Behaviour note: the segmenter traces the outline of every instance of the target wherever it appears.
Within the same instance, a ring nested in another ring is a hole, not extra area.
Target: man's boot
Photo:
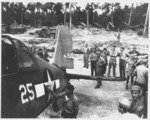
[[[100,85],[98,81],[97,84],[95,88],[96,90],[96,88],[100,88]]]
[[[128,90],[128,85],[126,85],[126,90]]]

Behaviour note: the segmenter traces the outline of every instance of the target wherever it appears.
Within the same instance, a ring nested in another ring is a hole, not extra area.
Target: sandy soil
[[[124,96],[132,97],[130,96],[130,92],[129,90],[125,90],[125,82],[113,82],[103,81],[102,84],[103,84],[101,88],[97,89],[94,88],[96,84],[96,81],[85,80],[81,79],[83,80],[71,80],[71,82],[75,87],[75,93],[78,97],[80,101],[80,107],[78,115],[78,118],[88,118],[96,115],[97,116],[101,118],[112,115],[118,115],[117,106],[119,98],[120,98]],[[93,44],[98,44],[101,50],[105,47],[109,50],[112,42],[117,41],[117,32],[107,31],[103,29],[98,29],[94,28],[89,30],[85,29],[84,30],[78,29],[74,29],[70,32],[73,36],[73,47],[74,49],[78,48],[82,48],[85,42],[86,42],[91,48]],[[142,36],[138,36],[135,32],[131,31],[125,31],[121,32],[121,42],[124,47],[125,45],[126,51],[130,51],[133,46],[137,46],[138,51],[148,53],[148,38]],[[83,56],[81,55],[77,55],[77,54],[72,56],[74,59],[74,69],[68,70],[66,71],[69,73],[74,73],[79,74],[90,75],[90,68],[88,69],[82,67],[83,65]],[[16,35],[24,41],[28,41],[32,39],[36,38],[36,36],[29,35],[29,32],[32,32],[38,29],[32,29],[21,35]],[[40,116],[39,114],[39,118],[48,118],[50,111],[48,107]],[[46,41],[45,43],[39,44],[37,45],[42,46],[46,45],[50,47]],[[119,76],[119,71],[118,61],[117,64],[117,76]],[[119,51],[119,48],[116,49]],[[38,39],[42,39],[44,38],[40,38]],[[92,32],[95,31],[97,32]]]

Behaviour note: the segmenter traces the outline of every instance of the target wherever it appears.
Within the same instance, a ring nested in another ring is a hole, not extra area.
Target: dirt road
[[[117,115],[119,114],[117,108],[119,98],[120,98],[124,96],[132,97],[130,96],[130,92],[129,90],[125,90],[125,81],[121,82],[117,82],[105,81],[102,82],[102,87],[98,89],[95,89],[96,83],[96,81],[86,80],[83,79],[79,80],[71,80],[71,83],[74,85],[75,89],[75,94],[78,96],[80,104],[80,107],[77,118],[87,118],[91,117],[95,115],[101,117],[99,118],[106,117],[112,115]],[[90,75],[90,68],[87,69],[83,67],[82,55],[74,55],[74,69],[67,70],[68,73],[73,73],[86,75]],[[50,110],[48,109],[47,109],[38,117],[42,118],[49,117]],[[119,76],[118,69],[118,63],[117,66],[117,76]]]

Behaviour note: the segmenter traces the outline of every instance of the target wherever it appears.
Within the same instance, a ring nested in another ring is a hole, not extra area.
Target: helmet
[[[136,85],[132,85],[134,86],[131,86],[131,91],[140,91],[140,87]]]

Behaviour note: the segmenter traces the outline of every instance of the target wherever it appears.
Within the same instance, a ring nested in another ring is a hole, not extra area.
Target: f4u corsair
[[[68,83],[70,79],[78,79],[101,80],[108,80],[113,81],[113,79],[106,78],[101,76],[96,77],[83,75],[71,74],[66,73],[66,68],[73,69],[73,58],[65,58],[64,56],[68,53],[72,52],[72,37],[68,29],[63,26],[58,26],[57,31],[56,47],[55,51],[53,64],[51,64],[37,56],[33,54],[29,48],[22,42],[14,38],[9,35],[2,35],[1,41],[2,47],[2,76],[1,87],[2,92],[1,103],[2,107],[1,112],[1,118],[33,118],[38,116],[48,105],[52,103],[51,97],[49,97],[49,93],[46,88],[45,84],[49,82],[53,83],[53,92],[58,93],[62,92],[65,87]],[[118,81],[122,81],[119,78]]]

